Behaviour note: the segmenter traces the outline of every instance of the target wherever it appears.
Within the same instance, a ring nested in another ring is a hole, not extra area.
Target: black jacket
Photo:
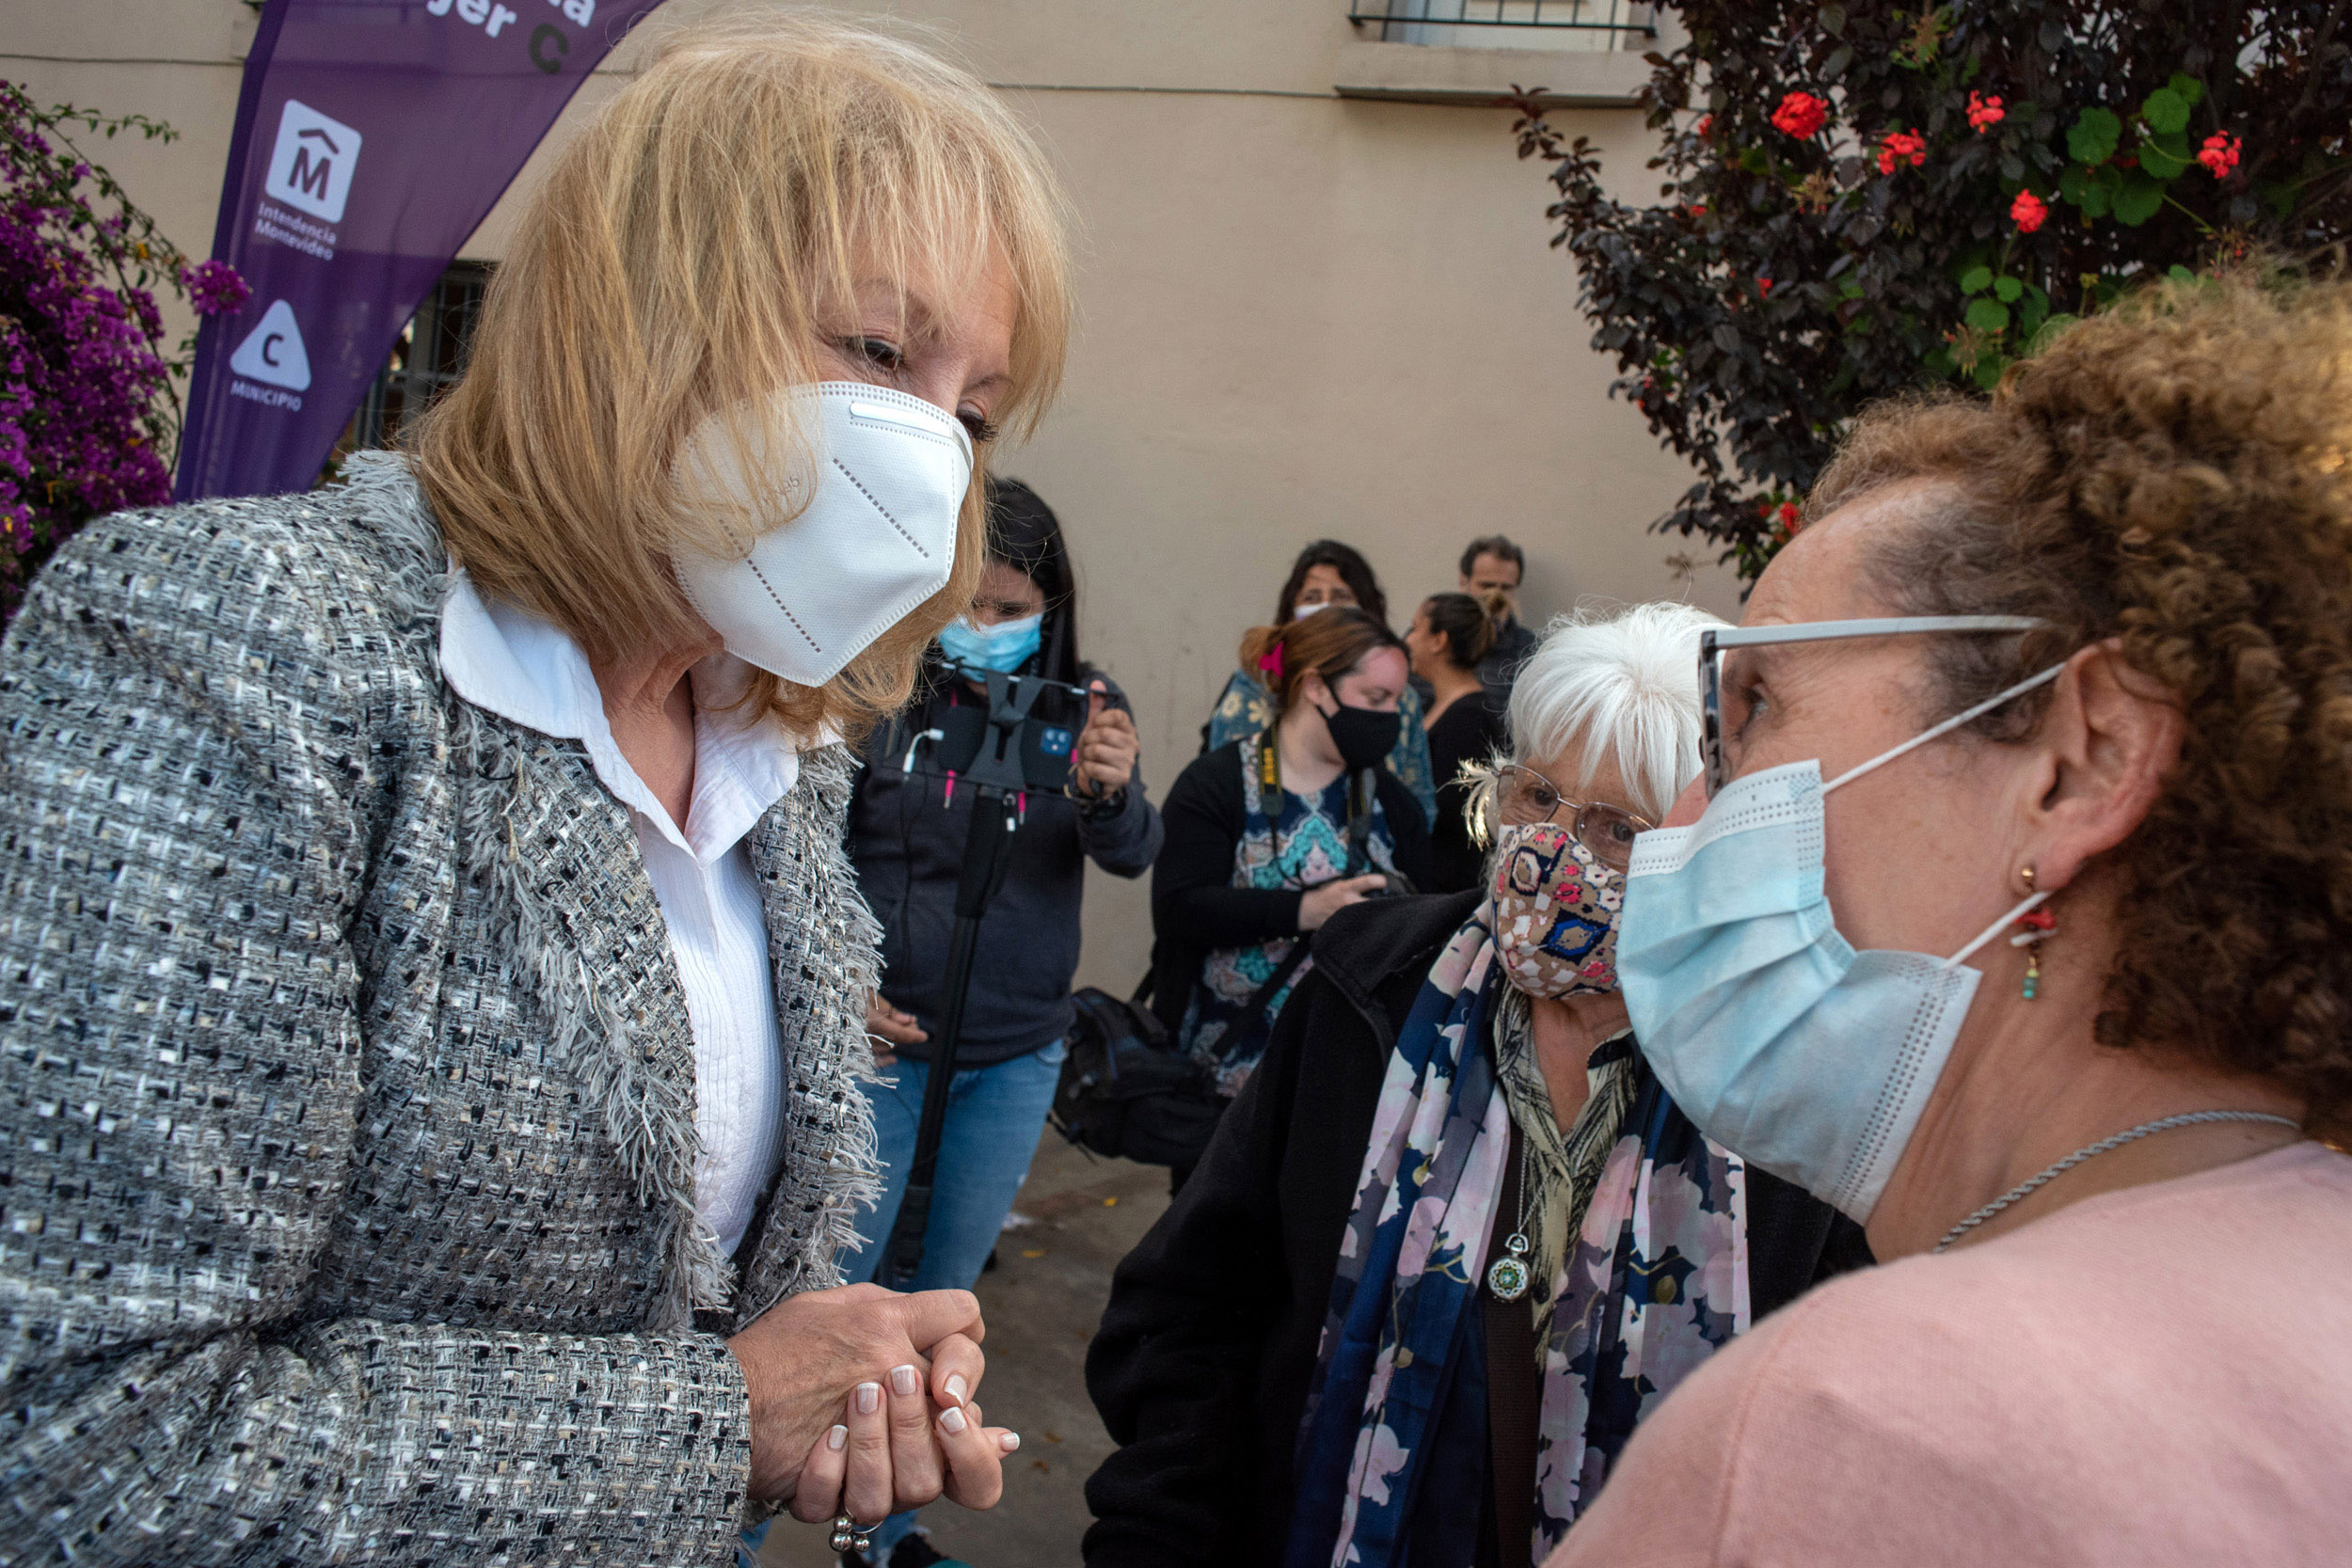
[[[1074,1016],[1069,990],[1080,957],[1080,917],[1086,861],[1124,879],[1140,876],[1159,851],[1163,827],[1137,774],[1116,808],[1090,816],[1062,795],[1030,794],[1025,820],[1013,836],[1006,879],[980,925],[973,981],[957,1056],[958,1067],[985,1066],[1036,1051],[1067,1034]],[[882,928],[883,997],[934,1034],[940,1026],[945,972],[973,796],[967,788],[947,804],[942,780],[901,772],[908,736],[930,727],[930,708],[953,697],[943,691],[893,724],[877,729],[849,814],[848,847],[863,893]],[[929,1061],[930,1044],[896,1047],[901,1056]]]
[[[1163,1218],[1117,1269],[1111,1298],[1087,1359],[1088,1388],[1119,1449],[1089,1480],[1086,1493],[1096,1520],[1084,1540],[1088,1568],[1248,1568],[1279,1562],[1293,1501],[1293,1450],[1328,1304],[1336,1259],[1392,1043],[1438,954],[1478,902],[1476,894],[1375,901],[1340,912],[1314,938],[1314,967],[1281,1012],[1263,1061],[1223,1118],[1204,1157]],[[1757,1318],[1793,1299],[1819,1279],[1870,1260],[1859,1228],[1796,1187],[1750,1168],[1748,1196],[1751,1296]]]
[[[1154,936],[1152,976],[1154,1010],[1171,1034],[1179,1028],[1192,987],[1211,950],[1245,946],[1296,934],[1302,891],[1233,887],[1234,852],[1246,828],[1244,768],[1254,761],[1254,736],[1205,752],[1189,764],[1172,785],[1164,811],[1166,837],[1153,871],[1152,904]],[[1419,889],[1427,887],[1431,876],[1428,828],[1418,800],[1386,768],[1375,769],[1376,798],[1388,828],[1395,867]]]

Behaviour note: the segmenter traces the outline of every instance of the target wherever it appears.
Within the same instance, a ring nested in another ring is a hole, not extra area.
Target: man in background
[[[1506,536],[1499,534],[1475,539],[1465,548],[1459,562],[1459,591],[1476,596],[1499,591],[1514,605],[1499,628],[1493,646],[1477,668],[1491,701],[1499,707],[1505,705],[1518,670],[1538,645],[1539,636],[1518,621],[1516,612],[1517,594],[1524,576],[1525,559],[1523,549]]]

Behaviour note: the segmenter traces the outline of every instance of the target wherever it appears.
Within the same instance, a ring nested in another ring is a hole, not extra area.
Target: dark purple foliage
[[[1622,199],[1604,186],[1597,150],[1551,130],[1534,93],[1520,95],[1519,153],[1549,165],[1558,245],[1578,261],[1581,308],[1623,373],[1613,389],[1635,403],[1661,444],[1691,461],[1698,480],[1657,526],[1706,538],[1752,577],[1795,527],[1788,503],[1808,490],[1851,416],[1867,403],[1926,384],[1988,388],[2042,337],[2153,276],[2190,276],[2265,249],[2312,258],[2352,235],[2352,7],[2342,1],[1947,0],[1679,0],[1690,41],[1653,64],[1645,103],[1662,180],[1659,204]]]

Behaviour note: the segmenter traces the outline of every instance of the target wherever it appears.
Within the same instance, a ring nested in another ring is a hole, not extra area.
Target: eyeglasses
[[[1772,644],[1922,633],[2016,633],[2040,629],[2048,624],[2031,617],[1988,615],[1872,618],[1715,629],[1700,632],[1698,674],[1702,706],[1701,744],[1707,794],[1710,799],[1728,782],[1729,774],[1724,754],[1723,655],[1730,649]]]
[[[1510,764],[1496,769],[1495,808],[1501,822],[1514,827],[1558,821],[1558,814],[1565,809],[1574,812],[1568,825],[1574,837],[1603,864],[1621,871],[1629,864],[1635,835],[1655,826],[1645,818],[1608,803],[1568,801],[1544,775],[1523,765]]]

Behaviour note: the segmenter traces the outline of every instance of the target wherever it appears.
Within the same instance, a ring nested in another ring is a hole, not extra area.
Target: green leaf
[[[2168,268],[2167,277],[2175,282],[2193,283],[2196,279],[2196,275],[2185,265],[2174,263]]]
[[[1742,151],[1739,160],[1739,166],[1744,171],[1751,174],[1759,175],[1766,173],[1770,166],[1769,156],[1761,147],[1752,146]]]
[[[2004,304],[2015,302],[2024,292],[2024,286],[2018,278],[2004,276],[1994,283],[1994,293],[1998,300]]]
[[[1842,5],[1832,3],[1821,6],[1817,14],[1818,21],[1823,31],[1834,37],[1841,35],[1847,20],[1846,11]]]
[[[2190,105],[2186,100],[2168,87],[2151,93],[2141,105],[2140,116],[2152,130],[2159,134],[2176,134],[2185,130],[2188,122]]]
[[[2067,203],[2079,207],[2086,206],[2092,185],[2088,170],[2079,165],[2070,165],[2061,173],[2058,184],[2059,195]]]
[[[1993,275],[1990,267],[1980,263],[1966,271],[1958,282],[1963,294],[1977,294],[1993,285]]]
[[[2161,207],[2164,194],[2162,185],[2141,170],[2134,169],[2127,173],[2113,199],[2113,209],[2118,221],[2128,227],[2137,227],[2154,215]]]
[[[2201,82],[2185,72],[2175,72],[2169,79],[2168,86],[2170,91],[2179,96],[2192,108],[2201,102],[2204,91]]]
[[[2010,314],[2006,306],[1992,298],[1977,298],[1969,304],[1964,319],[1969,326],[1987,332],[2004,332],[2010,325]]]
[[[2077,323],[2081,319],[2074,313],[2060,312],[2048,317],[2027,343],[2026,352],[2029,354],[2039,352],[2061,333]]]
[[[2296,185],[2290,182],[2262,182],[2256,186],[2257,194],[2275,220],[2283,221],[2292,214],[2297,194]]]
[[[2185,172],[2196,161],[2183,135],[2172,133],[2143,139],[2137,150],[2139,166],[2156,180],[2169,181]]]
[[[2122,124],[2114,113],[2104,108],[2093,107],[2083,110],[2068,132],[2069,155],[2084,165],[2098,166],[2112,157],[2120,141]]]
[[[1986,355],[1979,359],[1973,374],[1973,379],[1979,389],[1990,392],[1997,386],[2009,361],[1997,356]]]

